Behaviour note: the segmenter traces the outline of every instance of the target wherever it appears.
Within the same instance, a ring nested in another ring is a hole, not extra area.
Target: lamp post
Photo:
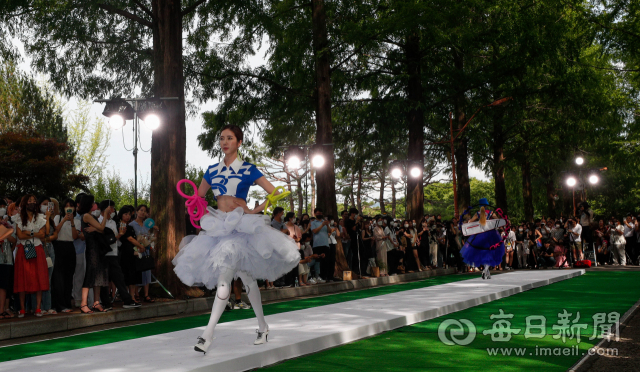
[[[454,200],[454,217],[457,218],[458,216],[458,208],[457,185],[455,165],[455,155],[454,157],[455,149],[455,140],[459,137],[469,124],[480,111],[485,107],[498,106],[512,99],[512,97],[504,97],[481,107],[474,113],[462,128],[457,130],[458,132],[454,138],[453,132],[452,111],[449,115],[450,123],[450,140],[428,143],[432,145],[437,144],[441,144],[450,143],[452,171],[452,177]]]
[[[328,144],[300,145],[279,146],[286,149],[284,152],[284,157],[286,165],[291,169],[295,170],[299,169],[303,160],[305,163],[306,172],[305,181],[305,213],[308,213],[307,177],[309,177],[309,173],[315,168],[320,168],[324,166],[325,160],[322,154],[321,146],[333,146],[333,142]]]
[[[414,178],[418,178],[422,177],[424,169],[423,165],[420,161],[412,160],[396,160],[392,161],[389,168],[390,170],[390,174],[393,179],[398,179],[403,178],[405,185],[405,217],[408,218],[407,209],[407,204],[408,192],[407,188],[408,180],[409,175]]]
[[[162,97],[160,98],[119,98],[95,100],[94,102],[101,103],[106,103],[103,115],[109,118],[109,125],[115,130],[122,128],[126,125],[126,120],[133,120],[134,148],[133,146],[134,166],[134,207],[137,208],[137,165],[138,143],[140,128],[139,120],[141,116],[148,129],[155,130],[161,125],[161,118],[164,108],[163,101],[172,100],[179,100],[179,97]]]
[[[599,173],[608,169],[606,167],[597,169],[591,169],[589,170],[587,179],[584,178],[582,170],[582,166],[585,162],[583,155],[578,155],[574,160],[576,165],[578,166],[578,176],[570,175],[566,180],[566,185],[572,188],[573,210],[573,215],[576,216],[577,210],[575,196],[575,192],[576,186],[580,187],[580,199],[584,202],[586,199],[586,190],[585,185],[587,180],[591,185],[595,185],[599,183],[600,179]]]

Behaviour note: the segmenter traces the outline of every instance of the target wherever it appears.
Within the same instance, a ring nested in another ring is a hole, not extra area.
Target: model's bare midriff
[[[230,212],[234,210],[240,206],[236,205],[239,204],[243,206],[247,205],[245,200],[231,196],[227,195],[222,195],[217,197],[217,204],[220,211],[226,212]]]

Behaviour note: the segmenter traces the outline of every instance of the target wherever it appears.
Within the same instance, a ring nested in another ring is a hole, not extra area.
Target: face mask
[[[330,223],[330,226],[334,226],[335,224],[334,220],[333,222],[332,220]]]
[[[44,215],[47,211],[47,207],[46,205],[42,205],[40,208],[41,211]]]
[[[0,208],[0,217],[3,217],[6,213],[6,208]]]
[[[316,219],[319,220],[321,220],[323,217],[323,215],[316,215]]]
[[[413,223],[413,227],[416,227],[417,224],[415,223]]]
[[[410,226],[407,224],[405,224],[404,227],[407,228]]]
[[[523,229],[519,229],[519,232],[523,232]]]
[[[100,210],[96,210],[92,212],[91,211],[91,215],[95,217],[96,218],[98,218],[100,215]]]
[[[110,215],[110,219],[113,219],[115,217],[116,213],[114,212],[113,211]]]
[[[28,203],[26,207],[27,211],[34,212],[36,211],[36,203]]]
[[[377,222],[378,226],[382,226],[383,224],[383,222],[381,221],[379,221]]]
[[[73,212],[73,208],[68,208],[64,210],[66,211],[65,212],[68,214],[72,214]]]
[[[12,224],[13,222],[14,224],[19,216],[19,214],[17,214],[11,217]]]

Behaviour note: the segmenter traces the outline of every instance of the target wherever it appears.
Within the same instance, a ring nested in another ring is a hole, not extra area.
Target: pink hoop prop
[[[191,181],[187,179],[182,179],[177,184],[177,190],[179,194],[188,200],[185,203],[192,225],[197,228],[201,227],[195,223],[198,221],[207,213],[208,213],[207,208],[208,204],[204,198],[198,196],[198,190],[195,184]],[[187,195],[181,191],[180,187],[182,183],[186,183],[190,185],[194,190],[194,195],[191,196]]]

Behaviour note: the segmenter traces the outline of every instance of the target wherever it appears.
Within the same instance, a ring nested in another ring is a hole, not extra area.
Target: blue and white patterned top
[[[227,195],[246,200],[248,195],[249,189],[259,178],[263,177],[263,175],[254,164],[242,161],[237,158],[228,168],[223,161],[209,167],[205,173],[203,178],[209,183],[216,198],[221,195]]]

